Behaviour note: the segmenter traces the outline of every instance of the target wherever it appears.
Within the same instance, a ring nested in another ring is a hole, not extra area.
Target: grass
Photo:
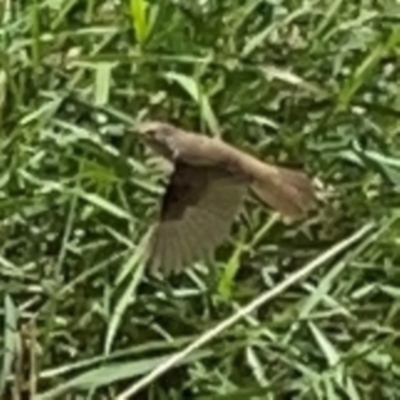
[[[121,3],[102,0],[14,1],[0,4],[0,246],[0,284],[3,322],[0,397],[14,399],[28,389],[39,399],[120,399],[140,387],[133,398],[144,399],[379,399],[400,399],[399,308],[400,289],[398,237],[400,230],[399,189],[400,185],[398,59],[400,51],[399,8],[395,0],[358,2],[235,0],[179,2],[133,0]],[[149,279],[139,261],[140,243],[151,223],[163,187],[145,149],[128,129],[144,118],[164,119],[188,129],[220,137],[266,159],[305,169],[323,184],[325,204],[308,219],[290,226],[249,199],[235,223],[230,240],[218,249],[213,266],[200,263],[180,276],[166,280]]]

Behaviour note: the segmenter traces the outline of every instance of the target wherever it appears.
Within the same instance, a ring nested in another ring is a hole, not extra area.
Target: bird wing
[[[245,181],[221,168],[206,166],[195,166],[180,162],[177,162],[162,200],[159,219],[155,226],[151,236],[148,248],[148,257],[152,272],[160,269],[166,274],[179,271],[184,267],[210,254],[224,239],[229,233],[233,221],[247,188]]]

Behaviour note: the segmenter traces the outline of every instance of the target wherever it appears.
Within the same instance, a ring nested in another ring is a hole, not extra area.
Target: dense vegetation
[[[400,285],[399,217],[400,58],[400,7],[396,1],[259,0],[149,1],[114,2],[106,0],[38,0],[27,2],[12,0],[0,4],[0,134],[0,286],[3,299],[2,369],[0,379],[2,398],[16,398],[16,391],[24,391],[23,382],[29,374],[38,379],[31,389],[42,399],[115,399],[139,379],[170,360],[170,356],[192,344],[192,350],[132,397],[142,399],[400,399],[399,305]],[[139,260],[140,242],[152,222],[163,183],[150,154],[133,133],[136,122],[144,118],[162,119],[204,134],[217,135],[263,158],[307,170],[322,188],[321,206],[308,219],[290,225],[249,198],[235,223],[230,240],[218,249],[212,265],[200,263],[182,275],[160,281],[147,276]],[[265,303],[265,293],[314,260],[314,271],[304,279],[297,278]],[[212,330],[254,299],[262,299],[244,317],[217,332]],[[211,336],[200,346],[193,342],[203,334]]]

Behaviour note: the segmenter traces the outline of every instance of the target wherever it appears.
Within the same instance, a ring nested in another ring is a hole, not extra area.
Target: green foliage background
[[[288,275],[367,224],[374,224],[370,234],[298,283],[221,334],[137,394],[139,399],[400,399],[399,325],[399,275],[400,95],[399,86],[400,6],[395,0],[303,0],[138,1],[16,0],[0,4],[0,240],[0,287],[4,300],[0,388],[7,399],[13,382],[16,335],[20,326],[33,318],[37,331],[38,399],[111,399],[193,340],[284,279]],[[163,119],[204,134],[217,135],[265,159],[305,169],[324,184],[325,204],[309,219],[290,226],[258,207],[250,198],[235,224],[231,238],[219,249],[212,267],[200,263],[183,275],[164,281],[147,278],[137,261],[140,241],[151,223],[162,186],[145,148],[129,130],[142,118]]]

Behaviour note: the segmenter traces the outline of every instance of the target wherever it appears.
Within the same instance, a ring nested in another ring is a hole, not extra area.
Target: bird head
[[[154,149],[155,151],[168,158],[172,157],[171,141],[175,135],[176,130],[173,126],[163,122],[153,121],[148,121],[140,124],[138,131],[148,145]]]

